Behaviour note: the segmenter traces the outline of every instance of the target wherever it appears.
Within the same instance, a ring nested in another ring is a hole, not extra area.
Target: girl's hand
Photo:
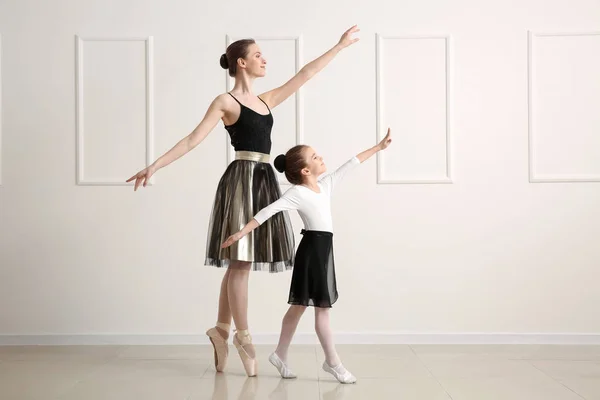
[[[237,232],[229,237],[221,246],[221,248],[226,248],[230,246],[234,243],[240,240],[243,236],[241,232]]]
[[[354,25],[354,26],[347,30],[341,37],[338,43],[338,44],[341,48],[345,48],[355,43],[361,39],[357,38],[352,38],[352,34],[359,32],[361,30],[356,26],[358,25]]]
[[[380,150],[384,150],[390,145],[392,141],[391,134],[391,130],[392,129],[388,128],[386,136],[383,139],[378,145],[378,146]]]
[[[137,190],[139,186],[143,184],[143,187],[147,187],[146,186],[151,177],[156,171],[157,170],[155,166],[154,165],[150,165],[150,166],[142,170],[127,180],[126,182],[130,182],[135,179],[134,191],[136,191]]]

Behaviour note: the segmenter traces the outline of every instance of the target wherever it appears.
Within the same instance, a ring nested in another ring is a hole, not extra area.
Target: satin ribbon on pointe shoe
[[[247,330],[239,330],[234,334],[233,343],[237,349],[247,375],[250,377],[253,377],[257,375],[257,361],[255,357],[253,358],[249,355],[244,347],[248,345],[252,345],[252,338]]]

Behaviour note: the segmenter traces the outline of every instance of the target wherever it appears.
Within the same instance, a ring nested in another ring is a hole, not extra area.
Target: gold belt
[[[269,163],[270,159],[270,155],[262,153],[249,151],[236,151],[235,154],[235,160],[244,160],[265,163]]]

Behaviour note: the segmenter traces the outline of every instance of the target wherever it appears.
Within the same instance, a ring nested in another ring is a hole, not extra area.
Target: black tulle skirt
[[[231,267],[231,261],[246,261],[252,263],[252,270],[258,271],[281,272],[292,268],[294,256],[294,238],[291,223],[287,211],[276,214],[252,232],[228,248],[221,250],[221,244],[232,234],[240,230],[263,208],[281,197],[281,192],[273,168],[269,163],[244,160],[235,160],[229,165],[218,184],[209,225],[207,243],[205,264],[218,267]]]
[[[333,234],[330,232],[302,230],[303,237],[300,243],[296,254],[288,304],[327,308],[331,307],[338,299],[334,262],[333,247]]]

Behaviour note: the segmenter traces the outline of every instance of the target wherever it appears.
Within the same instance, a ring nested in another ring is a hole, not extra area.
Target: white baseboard
[[[600,334],[558,333],[338,333],[334,335],[337,344],[485,344],[547,344],[570,345],[600,345]],[[187,345],[210,344],[204,334],[163,334],[149,335],[95,334],[70,335],[54,334],[52,335],[0,335],[0,345],[148,345]],[[266,344],[273,345],[277,343],[279,333],[252,333],[254,344]],[[293,344],[318,344],[317,336],[313,333],[296,333]]]

